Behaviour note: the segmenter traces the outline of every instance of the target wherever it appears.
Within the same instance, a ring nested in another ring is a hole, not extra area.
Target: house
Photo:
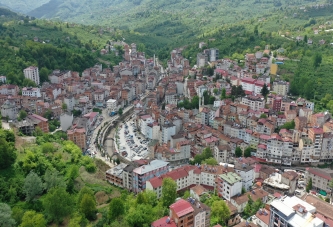
[[[264,190],[260,188],[258,188],[251,191],[247,192],[242,195],[238,195],[234,196],[230,199],[231,204],[238,208],[237,209],[239,213],[242,213],[249,200],[249,196],[253,201],[257,201],[259,199],[264,203],[266,203],[268,198],[269,193]]]
[[[22,96],[37,97],[37,98],[41,97],[41,95],[40,88],[27,87],[23,87],[25,88],[22,88]]]
[[[208,190],[206,188],[199,184],[197,184],[197,185],[193,187],[190,189],[190,193],[191,197],[192,197],[197,200],[200,201],[200,197],[203,195],[208,193]]]
[[[266,209],[261,209],[254,215],[257,217],[257,221],[256,219],[255,222],[258,226],[263,227],[269,227],[270,217],[270,210]]]
[[[224,163],[228,163],[231,156],[231,149],[229,145],[220,145],[218,146],[214,146],[214,156],[215,160],[219,163],[221,162]]]
[[[309,181],[311,177],[312,181],[312,184],[314,189],[318,190],[322,190],[326,192],[330,192],[331,188],[329,187],[329,183],[333,178],[333,170],[329,169],[309,168],[307,168],[305,174],[305,181],[306,185]]]
[[[294,171],[285,171],[282,175],[281,182],[284,184],[289,186],[290,187],[288,193],[290,194],[288,195],[293,195],[295,192],[297,186],[297,182],[299,177],[297,173]]]

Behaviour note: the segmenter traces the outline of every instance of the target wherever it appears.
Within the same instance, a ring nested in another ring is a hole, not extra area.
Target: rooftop
[[[154,160],[149,163],[149,164],[141,166],[133,170],[133,172],[141,175],[154,170],[167,166],[169,163],[164,161],[158,160]]]
[[[238,174],[231,172],[227,172],[229,173],[221,174],[220,176],[223,180],[229,184],[233,185],[234,184],[237,182],[243,181],[242,180],[242,179]]]
[[[190,202],[187,201],[183,199],[181,199],[179,200],[170,206],[170,210],[171,209],[175,212],[178,217],[181,217],[185,215],[194,211],[193,207],[191,206]]]
[[[168,216],[164,216],[166,217],[163,217],[155,221],[151,224],[151,227],[177,227],[177,226],[174,221],[172,221]]]

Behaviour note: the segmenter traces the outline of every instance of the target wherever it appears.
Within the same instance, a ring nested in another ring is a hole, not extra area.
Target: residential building
[[[286,171],[282,174],[281,179],[281,183],[282,183],[289,186],[289,192],[288,190],[289,195],[294,195],[295,191],[297,187],[297,182],[299,177],[296,171]]]
[[[241,213],[242,213],[248,202],[250,197],[253,201],[261,200],[264,204],[267,202],[269,193],[262,189],[262,188],[259,188],[255,189],[245,193],[242,195],[233,196],[230,200],[231,204],[235,206],[240,214]]]
[[[4,117],[8,117],[8,119],[13,120],[15,120],[17,118],[18,110],[18,106],[15,104],[16,103],[9,100],[6,100],[2,106],[1,107],[1,116]]]
[[[305,174],[305,182],[307,184],[311,178],[312,180],[312,185],[314,189],[318,190],[322,190],[326,192],[330,192],[331,190],[329,183],[333,178],[333,170],[329,169],[309,168],[307,168]]]
[[[219,175],[220,183],[219,181],[217,192],[218,190],[218,195],[224,198],[229,201],[230,201],[231,198],[236,195],[240,195],[242,191],[242,178],[237,174],[233,172],[229,172]]]
[[[252,186],[254,182],[254,170],[253,166],[243,163],[236,162],[234,167],[235,171],[242,179],[242,187],[246,189],[244,190],[249,190]]]
[[[119,187],[123,187],[123,169],[128,165],[124,163],[120,163],[120,164],[106,171],[106,180],[110,183],[114,185]]]
[[[70,140],[74,142],[82,151],[85,151],[86,149],[86,129],[84,128],[80,128],[74,127],[74,128],[67,130],[67,134],[68,140]]]
[[[264,97],[260,96],[261,95],[256,96],[248,95],[249,96],[242,97],[242,99],[241,103],[248,106],[252,110],[257,111],[261,109],[265,108],[265,101]]]
[[[215,160],[219,163],[221,162],[223,163],[227,163],[229,162],[229,158],[232,156],[231,151],[231,149],[229,145],[221,145],[217,146],[214,146],[214,156]]]
[[[302,200],[295,196],[291,197],[283,197],[280,199],[275,199],[270,205],[270,219],[269,226],[284,226],[303,227],[307,226],[316,227],[324,227],[324,222],[320,218],[316,217],[316,207]]]
[[[289,82],[285,81],[274,81],[273,84],[273,92],[274,92],[279,95],[286,96],[289,92]]]
[[[22,96],[36,97],[40,98],[38,97],[42,97],[41,96],[40,88],[27,87],[23,87],[25,88],[22,88]]]
[[[34,121],[35,128],[38,127],[45,133],[48,133],[49,131],[49,126],[48,119],[45,118],[35,114],[31,114],[26,117]]]
[[[60,126],[62,131],[66,132],[71,126],[73,122],[73,114],[65,113],[64,113],[60,115]]]
[[[117,104],[117,100],[113,99],[109,99],[107,102],[107,107],[108,111],[112,114],[116,114],[118,111]]]
[[[167,121],[166,120],[164,125],[162,125],[162,129],[160,141],[163,145],[163,143],[168,143],[168,141],[172,138],[170,137],[176,134],[176,126],[172,123],[170,123]]]
[[[169,163],[164,161],[158,160],[153,160],[149,162],[149,164],[138,167],[134,169],[133,170],[133,178],[132,176],[133,182],[133,186],[132,191],[136,193],[138,193],[146,189],[146,181],[147,181],[157,176],[161,176],[163,174],[167,173],[169,170]]]
[[[40,84],[40,80],[38,67],[31,66],[27,68],[23,70],[23,71],[25,78],[29,79],[36,83],[36,85],[39,85]]]

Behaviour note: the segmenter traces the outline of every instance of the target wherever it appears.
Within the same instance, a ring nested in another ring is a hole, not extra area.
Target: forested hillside
[[[46,3],[50,1],[48,0],[14,0],[16,1],[10,0],[0,0],[0,6],[3,6],[8,7],[8,8],[17,12],[24,13],[26,13],[37,8]]]

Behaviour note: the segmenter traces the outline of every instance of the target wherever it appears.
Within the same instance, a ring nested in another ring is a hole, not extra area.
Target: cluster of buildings
[[[131,104],[142,95],[146,93],[146,89],[155,90],[161,75],[160,67],[157,63],[156,59],[146,59],[144,52],[138,52],[135,44],[128,45],[124,42],[111,43],[108,44],[111,49],[116,45],[121,45],[124,50],[123,61],[111,68],[102,68],[102,64],[97,64],[93,67],[85,69],[80,77],[79,72],[55,70],[48,76],[49,82],[41,83],[39,73],[38,67],[31,66],[23,70],[25,78],[29,79],[35,82],[38,87],[28,87],[20,88],[16,85],[4,84],[0,86],[0,99],[1,113],[3,117],[7,117],[23,132],[30,131],[37,122],[26,119],[17,123],[18,114],[20,110],[25,110],[29,116],[36,115],[42,116],[51,111],[52,119],[60,120],[61,128],[67,134],[69,139],[74,141],[82,150],[85,150],[88,142],[87,137],[96,126],[96,122],[99,118],[98,113],[92,111],[95,108],[107,108],[109,113],[117,113],[119,109]],[[160,104],[161,98],[154,92],[148,96],[149,103]],[[2,76],[1,81],[6,83],[6,77]],[[72,112],[79,113],[74,117]],[[136,106],[140,107],[140,103]]]

